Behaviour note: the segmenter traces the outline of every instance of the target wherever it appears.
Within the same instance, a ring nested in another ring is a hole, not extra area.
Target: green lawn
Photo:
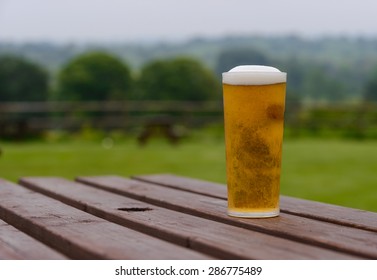
[[[225,183],[225,161],[224,142],[219,138],[205,138],[187,140],[177,146],[172,146],[162,140],[156,139],[144,147],[139,147],[135,140],[125,139],[115,141],[111,148],[103,146],[101,140],[54,142],[34,142],[18,143],[0,142],[3,153],[0,157],[0,177],[15,181],[22,176],[59,176],[71,179],[79,175],[99,175],[112,174],[128,176],[136,174],[171,173]],[[358,142],[334,140],[311,140],[307,139],[295,140],[287,139],[284,144],[281,192],[284,194],[373,211],[377,211],[377,142]]]

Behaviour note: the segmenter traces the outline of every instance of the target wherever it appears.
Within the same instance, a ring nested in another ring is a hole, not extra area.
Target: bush
[[[42,67],[30,61],[20,57],[14,56],[2,56],[0,59],[0,101],[12,102],[19,101],[44,101],[48,99],[48,74]]]
[[[95,100],[99,101],[106,100],[116,100],[128,98],[131,94],[132,86],[133,82],[129,68],[117,58],[105,53],[99,52],[90,52],[79,56],[72,60],[66,65],[62,69],[58,77],[58,99],[63,100],[76,101]]]
[[[137,98],[141,99],[156,100],[174,100],[197,101],[202,101],[220,97],[220,84],[213,72],[206,68],[199,62],[193,59],[187,58],[174,58],[176,59],[164,60],[159,60],[151,62],[144,66],[141,72],[139,83],[139,92]]]

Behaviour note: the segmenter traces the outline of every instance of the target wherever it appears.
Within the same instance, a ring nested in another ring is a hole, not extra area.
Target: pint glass
[[[257,218],[279,216],[280,174],[281,170],[282,148],[285,102],[286,82],[286,74],[273,67],[263,66],[238,66],[227,72],[223,73],[224,120],[225,126],[226,160],[227,183],[228,193],[228,216]]]

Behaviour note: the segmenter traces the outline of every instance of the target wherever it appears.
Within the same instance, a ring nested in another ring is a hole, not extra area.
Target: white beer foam
[[[270,66],[256,65],[242,65],[233,68],[229,71],[222,74],[224,84],[239,85],[261,85],[281,83],[286,82],[286,73],[282,72],[276,68]]]

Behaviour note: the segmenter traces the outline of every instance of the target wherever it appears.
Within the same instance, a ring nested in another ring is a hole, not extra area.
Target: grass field
[[[224,143],[220,137],[193,137],[176,146],[171,146],[163,140],[155,139],[143,147],[138,146],[134,139],[120,139],[113,142],[99,140],[75,140],[51,142],[47,141],[26,142],[20,143],[0,142],[3,153],[0,157],[0,177],[15,181],[24,176],[57,176],[71,178],[81,175],[99,175],[112,174],[128,176],[138,174],[165,173],[172,173],[225,183],[225,160]],[[334,140],[308,139],[292,140],[288,139],[284,143],[281,193],[288,195],[373,211],[377,211],[377,141],[363,142]]]

